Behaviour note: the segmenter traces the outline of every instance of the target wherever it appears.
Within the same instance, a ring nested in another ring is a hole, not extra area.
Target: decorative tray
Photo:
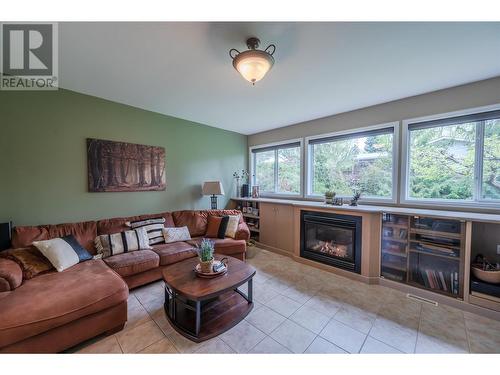
[[[201,272],[201,267],[198,263],[194,269],[194,270],[197,276],[203,278],[212,278],[220,276],[226,273],[228,268],[227,269],[227,265],[226,265],[219,260],[215,260],[214,262],[214,266],[222,263],[224,266],[218,272],[214,272],[206,273]]]

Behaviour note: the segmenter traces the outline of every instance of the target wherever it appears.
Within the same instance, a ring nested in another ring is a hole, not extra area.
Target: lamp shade
[[[224,195],[224,190],[222,185],[220,181],[209,181],[203,183],[202,192],[203,195]]]

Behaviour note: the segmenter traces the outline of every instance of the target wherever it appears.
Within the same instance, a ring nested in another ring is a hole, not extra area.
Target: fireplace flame
[[[319,252],[328,254],[329,255],[339,257],[343,257],[343,258],[348,256],[347,251],[348,253],[348,246],[340,244],[337,244],[333,241],[317,241],[316,245],[312,246],[312,250]]]

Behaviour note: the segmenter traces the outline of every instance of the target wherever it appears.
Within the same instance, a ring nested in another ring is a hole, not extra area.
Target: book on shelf
[[[429,269],[421,269],[419,270],[422,281],[426,288],[434,289],[439,290],[453,294],[458,294],[459,292],[458,272],[449,272],[440,271]]]

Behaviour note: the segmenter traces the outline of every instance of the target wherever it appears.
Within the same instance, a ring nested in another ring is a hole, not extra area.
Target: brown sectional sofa
[[[97,259],[80,263],[62,272],[52,271],[24,281],[21,267],[13,260],[0,257],[0,352],[22,352],[26,353],[59,352],[102,333],[111,333],[122,329],[127,319],[127,308],[128,290],[161,279],[164,267],[196,255],[195,246],[206,232],[208,216],[213,215],[241,214],[234,210],[207,210],[203,211],[180,211],[57,225],[27,226],[13,228],[12,248],[30,247],[33,241],[50,239],[72,234],[91,254],[96,254],[94,240],[97,235],[115,233],[128,229],[124,222],[162,216],[166,219],[165,227],[187,226],[192,237],[191,241],[154,245],[152,250],[142,250],[112,256],[103,260]],[[216,252],[245,260],[246,244],[250,234],[242,216],[235,238],[214,239]]]

